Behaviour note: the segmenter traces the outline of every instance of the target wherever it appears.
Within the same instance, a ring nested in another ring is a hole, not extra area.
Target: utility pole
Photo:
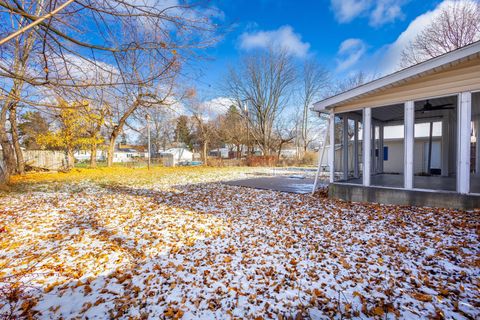
[[[148,156],[148,170],[150,170],[151,162],[151,144],[150,129],[150,125],[149,121],[150,119],[150,115],[147,113],[145,117],[146,118],[147,126],[147,132]]]

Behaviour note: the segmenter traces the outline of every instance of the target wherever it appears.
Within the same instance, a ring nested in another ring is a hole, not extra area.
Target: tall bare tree
[[[242,151],[242,146],[248,144],[248,139],[245,120],[246,120],[242,115],[240,110],[235,105],[231,105],[225,114],[218,117],[220,139],[228,145],[235,147],[236,157],[240,159]]]
[[[274,130],[274,124],[279,115],[285,107],[291,94],[296,77],[295,68],[290,55],[283,51],[271,48],[265,52],[257,52],[245,58],[240,65],[235,68],[231,68],[226,83],[226,85],[229,96],[233,98],[239,106],[247,104],[248,108],[248,114],[241,108],[249,122],[252,136],[265,155],[270,155],[273,148],[272,141]]]
[[[50,94],[71,90],[76,92],[80,88],[101,87],[110,90],[112,96],[116,96],[125,108],[116,120],[117,124],[110,136],[115,139],[125,122],[139,106],[150,106],[164,97],[154,96],[158,87],[169,87],[172,77],[189,58],[199,56],[199,50],[213,44],[216,39],[216,27],[212,20],[212,10],[200,4],[166,2],[161,0],[143,1],[100,0],[76,0],[54,15],[42,20],[46,13],[54,11],[62,6],[62,2],[51,0],[32,1],[0,0],[0,21],[9,23],[0,23],[0,37],[10,34],[33,22],[39,22],[37,25],[0,48],[0,81],[1,87],[0,138],[7,176],[19,166],[21,152],[15,157],[15,127],[16,111],[14,107],[21,101],[26,105],[52,107],[40,99],[30,99],[25,92],[25,85],[39,92]],[[11,122],[11,138],[7,130],[7,121]]]
[[[443,7],[440,12],[429,25],[424,28],[407,46],[402,53],[401,67],[407,67],[438,56],[480,40],[480,2],[476,0],[467,0],[465,1],[458,1],[452,2]]]
[[[311,142],[311,134],[309,134],[310,108],[315,101],[315,100],[319,98],[323,89],[327,88],[329,79],[329,74],[327,70],[318,64],[315,60],[311,59],[304,62],[301,75],[301,95],[300,95],[302,103],[302,118],[300,126],[300,131],[302,147],[304,153],[306,152],[308,147]]]

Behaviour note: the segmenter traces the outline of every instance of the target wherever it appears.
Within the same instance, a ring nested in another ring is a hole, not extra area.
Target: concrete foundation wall
[[[329,197],[354,202],[369,202],[386,204],[420,206],[432,207],[449,208],[468,210],[476,209],[480,208],[480,196],[472,195],[463,195],[452,192],[447,192],[437,191],[433,192],[413,190],[406,190],[389,188],[371,187],[365,187],[357,185],[340,184],[335,183],[329,185]]]

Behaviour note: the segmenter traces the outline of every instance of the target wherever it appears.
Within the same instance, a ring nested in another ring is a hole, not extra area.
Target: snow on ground
[[[0,315],[13,318],[31,316],[42,319],[167,318],[200,319],[257,318],[372,318],[440,318],[471,319],[480,317],[480,212],[464,212],[438,209],[352,204],[306,195],[289,194],[227,186],[214,181],[245,177],[245,170],[203,169],[196,172],[142,173],[125,176],[114,183],[100,179],[54,179],[48,183],[24,181],[19,191],[0,196]]]

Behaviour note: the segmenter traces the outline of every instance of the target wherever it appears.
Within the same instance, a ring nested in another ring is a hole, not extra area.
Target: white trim
[[[358,133],[359,129],[359,122],[356,118],[354,121],[354,153],[353,151],[354,157],[354,176],[355,178],[359,178],[359,139]]]
[[[343,121],[343,128],[342,132],[343,144],[343,179],[346,180],[348,179],[348,151],[349,147],[348,130],[348,117],[344,114]]]
[[[471,92],[461,92],[459,96],[458,116],[457,145],[457,192],[463,194],[468,194],[470,187],[470,154],[471,114],[472,96]]]
[[[378,171],[379,173],[383,173],[384,171],[384,125],[382,124],[380,125],[379,126],[379,134],[378,159]]]
[[[417,77],[432,70],[439,69],[449,66],[456,62],[459,62],[480,54],[480,40],[472,44],[418,64],[383,77],[352,89],[337,95],[315,103],[313,109],[315,111],[321,111],[335,106],[341,103],[365,94],[374,92],[374,91],[402,83],[412,78]]]
[[[449,155],[450,149],[449,144],[450,146],[449,139],[450,136],[449,131],[449,114],[447,113],[442,121],[442,125],[441,148],[442,159],[441,160],[441,175],[445,177],[449,176]]]
[[[376,153],[377,142],[376,131],[376,122],[372,120],[371,123],[371,129],[372,127],[371,134],[371,173],[377,174],[377,158],[375,153]]]
[[[371,176],[371,130],[371,108],[364,108],[363,111],[363,186],[370,186],[371,179],[370,174]]]
[[[330,183],[334,183],[335,167],[334,157],[335,153],[335,115],[332,111],[329,116],[330,125],[329,126],[329,136],[330,140],[329,155],[329,167],[330,175],[329,179]]]
[[[404,113],[405,111],[404,118],[405,123],[404,128],[405,131],[404,134],[404,189],[413,189],[413,167],[414,163],[413,159],[414,147],[414,136],[415,116],[414,112],[415,110],[414,105],[414,101],[409,101],[405,102]]]

